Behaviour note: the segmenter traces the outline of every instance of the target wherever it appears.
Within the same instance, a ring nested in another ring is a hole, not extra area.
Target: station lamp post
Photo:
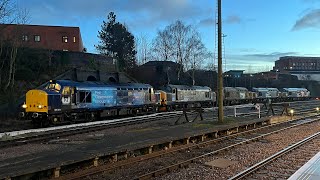
[[[290,110],[291,120],[293,119],[294,111],[293,109]]]

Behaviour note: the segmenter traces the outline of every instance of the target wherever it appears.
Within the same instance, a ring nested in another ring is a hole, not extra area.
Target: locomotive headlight
[[[318,113],[320,109],[319,108],[318,106],[316,109],[316,110]]]
[[[24,103],[21,107],[25,109],[27,108],[27,105]]]
[[[40,110],[43,106],[42,105],[38,105],[38,107]]]

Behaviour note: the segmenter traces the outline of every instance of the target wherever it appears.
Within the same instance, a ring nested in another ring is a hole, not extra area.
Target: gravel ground
[[[97,137],[101,138],[106,137],[110,135],[117,135],[125,133],[129,131],[136,131],[155,128],[154,129],[166,127],[173,125],[176,119],[165,119],[165,120],[154,122],[150,122],[141,124],[133,125],[126,126],[103,130],[103,131],[87,133],[68,137],[63,139],[68,142],[75,143],[79,142],[79,144],[89,141],[93,138]],[[36,143],[34,144],[30,144],[14,147],[5,148],[1,149],[0,156],[0,161],[3,161],[7,159],[12,158],[30,155],[35,157],[39,152],[50,151],[61,151],[64,149],[68,148],[68,144],[58,144]],[[200,164],[203,167],[199,167],[204,171],[208,173],[202,173],[201,179],[206,178],[205,174],[211,174],[212,169],[209,168]],[[206,117],[211,117],[213,112],[209,112],[204,115]],[[173,179],[170,176],[174,178],[174,174],[168,176],[169,179]],[[182,172],[181,177],[189,178],[188,176],[184,176]],[[190,168],[193,166],[198,167],[193,164]],[[106,174],[106,178],[110,175]],[[206,121],[212,123],[212,119],[211,121]],[[199,123],[205,123],[205,121]],[[224,176],[218,176],[220,178]],[[232,166],[228,168],[230,169],[232,167]],[[199,174],[198,172],[194,174]],[[166,178],[166,176],[163,177]],[[266,143],[261,143],[264,144]],[[190,173],[193,174],[195,173]],[[131,176],[132,178],[132,173]],[[119,178],[122,179],[124,178]]]
[[[287,179],[296,171],[307,162],[316,154],[319,152],[320,142],[320,138],[316,138],[303,145],[288,153],[267,164],[246,178],[247,179]]]
[[[319,131],[320,129],[320,121],[306,126],[301,127],[293,128],[284,132],[279,133],[266,137],[263,141],[259,141],[244,145],[214,156],[205,158],[196,163],[192,164],[188,168],[157,178],[158,179],[212,179],[227,179],[242,171],[260,161],[270,156],[293,143],[297,142]],[[238,162],[226,168],[218,168],[214,167],[212,168],[203,164],[206,162],[212,161],[215,159],[222,159],[220,158],[234,161]]]

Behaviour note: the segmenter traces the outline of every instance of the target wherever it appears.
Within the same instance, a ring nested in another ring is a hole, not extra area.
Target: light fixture
[[[28,106],[24,103],[22,106],[22,108],[26,109],[27,107]]]
[[[292,114],[293,116],[294,111],[292,108],[290,111],[291,116]]]

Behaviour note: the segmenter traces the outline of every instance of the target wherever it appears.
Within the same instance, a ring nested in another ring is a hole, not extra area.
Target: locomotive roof
[[[148,84],[136,83],[113,83],[115,84],[101,82],[93,81],[78,82],[69,80],[56,80],[56,83],[60,84],[62,86],[66,86],[83,87],[119,87],[127,88],[125,87],[134,88],[152,88],[152,86]]]
[[[272,91],[270,90],[276,91],[280,91],[276,88],[263,88],[259,87],[261,88],[255,88],[255,87],[251,89],[254,91]]]
[[[167,87],[180,89],[184,89],[199,90],[211,90],[211,88],[206,86],[195,86],[181,85],[174,85],[170,84],[165,86],[167,86]]]
[[[308,91],[308,89],[304,88],[283,88],[284,91]]]
[[[248,89],[244,87],[224,87],[224,90],[229,92],[232,91],[248,91]]]

